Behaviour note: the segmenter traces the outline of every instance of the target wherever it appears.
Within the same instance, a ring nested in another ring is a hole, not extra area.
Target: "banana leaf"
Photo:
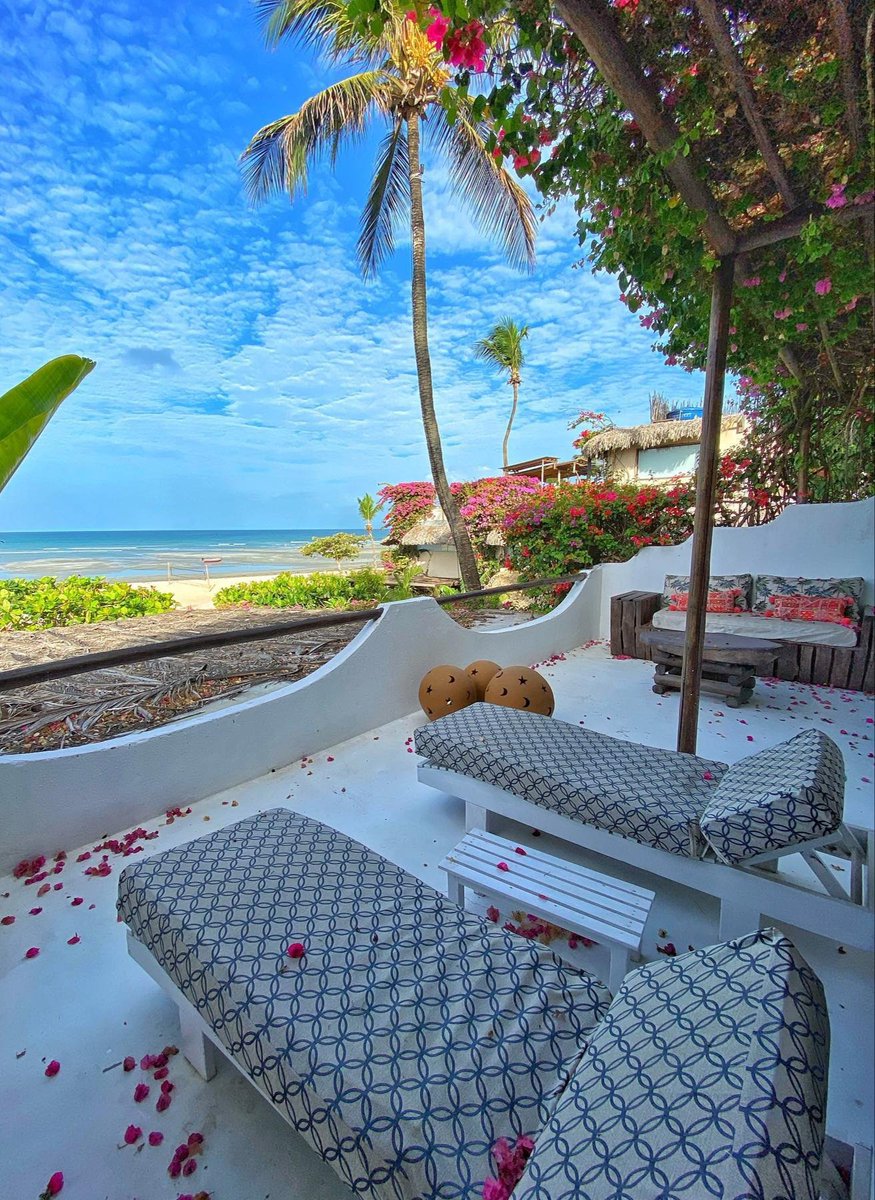
[[[95,367],[95,361],[76,355],[64,355],[50,361],[0,397],[0,490],[1,492],[61,403]]]

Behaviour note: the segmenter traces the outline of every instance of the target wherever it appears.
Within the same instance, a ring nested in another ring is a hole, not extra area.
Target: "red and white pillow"
[[[851,620],[846,614],[853,609],[855,601],[850,596],[820,597],[797,593],[789,595],[770,595],[764,615],[781,619],[817,621],[846,624],[852,624]]]
[[[712,613],[730,614],[745,611],[738,600],[743,594],[743,589],[739,588],[710,590],[707,594],[706,611]],[[689,592],[673,592],[670,597],[669,610],[686,612],[688,608]]]

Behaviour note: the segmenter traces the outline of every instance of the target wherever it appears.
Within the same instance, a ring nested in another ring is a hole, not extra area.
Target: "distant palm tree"
[[[365,495],[357,500],[358,510],[365,526],[367,536],[371,544],[373,557],[376,562],[377,548],[373,533],[374,522],[379,513],[383,510],[385,501],[379,502],[367,492]]]
[[[394,247],[394,230],[405,210],[409,215],[412,250],[412,304],[414,349],[424,433],[437,496],[452,532],[465,588],[479,588],[479,575],[471,542],[448,484],[434,404],[427,326],[425,233],[422,188],[421,134],[425,134],[431,147],[448,158],[450,179],[486,232],[499,236],[511,261],[530,268],[534,260],[535,219],[526,193],[488,151],[484,139],[490,127],[474,116],[472,97],[456,89],[453,122],[440,102],[441,93],[454,86],[444,61],[416,21],[408,20],[398,0],[377,0],[388,19],[377,36],[364,36],[354,27],[343,0],[258,0],[269,47],[291,37],[323,49],[331,62],[362,66],[363,70],[324,89],[302,104],[299,110],[262,128],[252,139],[242,158],[249,193],[256,202],[285,189],[292,198],[306,189],[309,165],[327,158],[333,166],[341,145],[361,139],[371,120],[378,118],[388,128],[379,150],[360,229],[358,256],[363,276],[371,278]]]
[[[523,342],[527,337],[529,332],[528,326],[517,326],[510,318],[506,318],[493,328],[487,337],[477,342],[475,346],[476,357],[491,363],[502,372],[508,374],[508,383],[513,387],[513,399],[510,416],[504,436],[502,450],[504,468],[508,467],[508,449],[509,439],[518,404],[518,395],[521,378],[520,372],[524,361]]]

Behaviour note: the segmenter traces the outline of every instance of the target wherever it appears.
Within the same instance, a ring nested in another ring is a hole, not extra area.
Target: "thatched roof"
[[[702,419],[664,421],[623,428],[611,428],[595,435],[577,452],[579,457],[588,460],[610,453],[630,449],[652,449],[680,445],[692,445],[700,442],[702,433]],[[745,418],[738,413],[722,418],[721,431],[734,431],[742,429]]]
[[[438,546],[453,549],[454,545],[448,522],[440,509],[435,509],[432,513],[418,521],[400,537],[399,544],[405,546]],[[491,546],[504,546],[504,539],[499,530],[491,530],[487,536],[487,544]]]

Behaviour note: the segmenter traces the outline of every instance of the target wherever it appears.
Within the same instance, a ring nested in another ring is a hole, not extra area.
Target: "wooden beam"
[[[651,148],[658,153],[664,153],[676,145],[680,136],[679,128],[661,109],[657,89],[634,62],[621,37],[613,11],[593,0],[558,0],[555,11],[580,40],[608,86],[633,116]],[[735,234],[721,213],[713,194],[697,173],[694,157],[678,154],[663,168],[688,207],[704,214],[704,228],[716,253],[722,257],[735,251]]]
[[[771,176],[787,208],[796,208],[797,200],[783,164],[773,145],[759,110],[754,92],[739,54],[735,47],[726,21],[714,0],[695,0],[695,4],[723,65],[732,80],[750,129]],[[830,0],[834,4],[840,4],[843,0]]]
[[[706,367],[703,425],[698,466],[691,562],[691,573],[684,650],[677,745],[678,751],[693,754],[696,750],[699,702],[713,523],[723,396],[733,287],[734,262],[732,256],[724,256],[719,263],[713,282]]]
[[[740,235],[738,239],[737,250],[740,255],[798,236],[811,218],[827,216],[833,221],[839,224],[844,224],[859,220],[871,223],[875,212],[875,202],[871,201],[863,205],[849,204],[839,209],[829,209],[822,205],[809,206],[771,221],[765,221],[753,227],[745,234]]]
[[[856,66],[853,33],[845,0],[829,0],[830,15],[840,68],[840,75],[846,111],[846,118],[854,152],[858,152],[863,140],[862,125],[859,104],[859,83]]]

